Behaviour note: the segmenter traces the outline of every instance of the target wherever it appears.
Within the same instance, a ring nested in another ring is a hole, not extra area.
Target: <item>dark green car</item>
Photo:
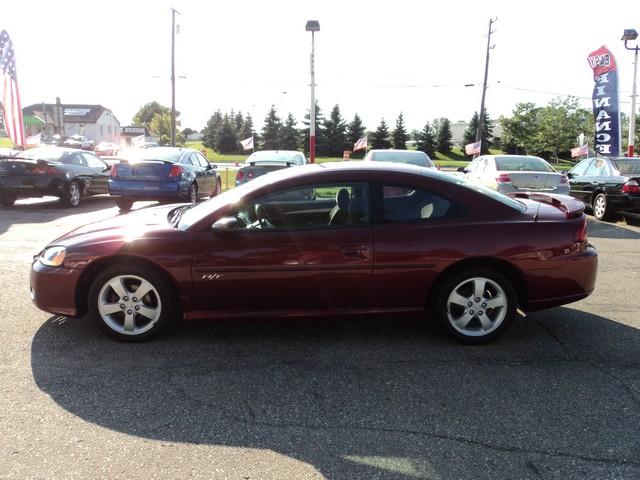
[[[619,158],[597,157],[583,160],[571,169],[568,173],[571,195],[582,201],[591,208],[595,217],[600,220],[605,220],[612,217],[615,212],[626,211],[640,213],[640,158],[617,157]]]

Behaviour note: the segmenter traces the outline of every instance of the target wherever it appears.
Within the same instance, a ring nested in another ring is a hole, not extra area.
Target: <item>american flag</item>
[[[23,119],[16,73],[15,57],[12,43],[7,32],[4,29],[0,34],[0,73],[2,74],[3,96],[2,100],[4,123],[7,134],[16,146],[21,146],[25,144],[25,137]]]
[[[584,155],[588,155],[588,144],[584,144],[579,147],[572,148],[571,151],[571,157],[573,158],[578,157]]]
[[[354,145],[353,152],[363,149],[367,150],[366,149],[368,145],[367,137],[363,137],[359,139],[358,139]]]
[[[465,152],[467,155],[471,155],[478,154],[481,152],[481,141],[473,143],[472,143],[465,145]]]

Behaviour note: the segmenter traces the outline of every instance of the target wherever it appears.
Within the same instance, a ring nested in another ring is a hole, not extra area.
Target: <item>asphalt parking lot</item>
[[[19,201],[13,209],[0,208],[0,329],[4,346],[0,350],[0,478],[107,478],[342,479],[557,478],[640,478],[640,222],[636,217],[612,224],[590,221],[589,237],[601,254],[597,292],[581,302],[518,319],[512,329],[496,343],[475,348],[454,344],[430,324],[412,319],[320,319],[316,321],[248,321],[184,324],[154,342],[133,345],[114,342],[98,333],[89,322],[52,316],[34,308],[28,295],[28,275],[31,258],[45,243],[77,225],[118,214],[111,200],[95,196],[74,210],[60,209],[54,201]]]

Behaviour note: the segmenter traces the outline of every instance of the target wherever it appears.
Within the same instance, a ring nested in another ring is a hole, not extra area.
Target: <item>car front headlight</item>
[[[40,256],[40,261],[43,265],[53,267],[58,267],[62,265],[64,261],[66,255],[66,251],[65,247],[59,246],[54,246],[48,248],[44,250]]]

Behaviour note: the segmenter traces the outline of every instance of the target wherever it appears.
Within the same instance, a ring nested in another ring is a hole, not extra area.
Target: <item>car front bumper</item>
[[[77,308],[75,294],[77,285],[81,270],[62,267],[48,267],[42,264],[39,260],[34,260],[30,273],[30,292],[33,303],[40,309],[47,312],[72,317],[77,316]]]

